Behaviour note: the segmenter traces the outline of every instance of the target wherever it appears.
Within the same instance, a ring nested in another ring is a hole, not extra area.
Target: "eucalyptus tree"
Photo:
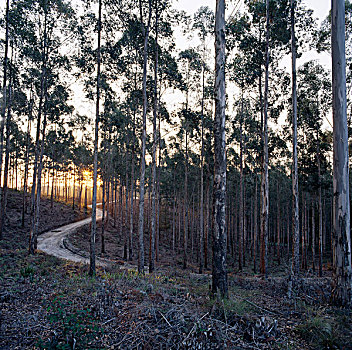
[[[7,105],[7,110],[5,122],[6,129],[5,142],[5,156],[4,171],[2,191],[1,199],[0,222],[0,236],[2,239],[6,212],[7,197],[8,181],[9,157],[10,149],[10,137],[13,130],[11,130],[12,118],[12,106],[14,98],[13,96],[14,88],[14,67],[13,67],[15,63],[13,58],[14,54],[13,49],[13,44],[11,41],[11,58],[9,64],[10,67],[9,72],[9,82],[8,91],[5,92],[8,96],[7,104],[5,97],[4,100]],[[2,152],[0,157],[3,157]],[[1,146],[2,149],[2,143]]]
[[[101,39],[102,17],[102,0],[99,0],[98,5],[97,32],[98,39],[96,57],[97,70],[96,81],[96,107],[94,141],[93,166],[93,184],[92,207],[92,221],[90,243],[90,260],[89,275],[94,276],[96,272],[95,269],[95,259],[96,223],[96,215],[97,193],[98,150],[99,134],[100,101],[101,77]]]
[[[28,104],[28,108],[27,115],[28,113],[27,130],[26,135],[25,154],[24,161],[25,165],[23,177],[23,186],[22,209],[22,222],[21,224],[23,228],[24,226],[25,220],[25,216],[27,205],[27,197],[28,183],[29,163],[29,159],[32,142],[31,137],[31,133],[30,135],[31,129],[32,116],[33,108],[33,100],[32,95],[30,95],[30,99]]]
[[[139,201],[139,211],[138,228],[139,244],[138,267],[138,272],[144,275],[144,207],[145,185],[145,170],[146,164],[145,160],[146,152],[146,123],[148,103],[147,94],[147,78],[148,44],[152,13],[152,4],[151,0],[148,0],[147,15],[145,16],[145,7],[141,0],[139,1],[140,20],[142,25],[142,32],[144,40],[143,51],[143,81],[142,85],[143,103],[143,117],[141,158],[140,180]],[[147,16],[147,21],[145,24],[145,17]]]
[[[227,272],[226,263],[226,214],[225,209],[226,205],[225,201],[226,183],[226,164],[225,113],[226,104],[225,81],[225,0],[216,0],[215,23],[215,121],[214,134],[215,138],[214,185],[214,213],[213,244],[213,258],[212,285],[213,293],[220,293],[222,297],[228,297],[228,292]]]
[[[0,133],[0,185],[1,183],[1,174],[3,154],[3,145],[4,131],[5,119],[7,104],[7,82],[8,60],[9,36],[9,15],[10,1],[8,0],[6,1],[5,24],[5,39],[3,65],[3,73],[2,96],[2,106],[1,110]],[[3,235],[2,229],[0,232],[0,239],[2,239]]]
[[[331,13],[332,65],[333,117],[334,124],[333,133],[333,144],[334,148],[333,157],[333,191],[334,195],[333,204],[333,225],[335,256],[334,267],[334,282],[333,297],[335,302],[348,306],[352,306],[352,277],[351,254],[350,213],[349,188],[348,145],[347,114],[346,87],[346,70],[345,47],[345,4],[343,0],[333,0]]]
[[[157,119],[159,106],[158,101],[158,80],[159,58],[158,42],[159,26],[159,7],[158,0],[154,0],[155,24],[155,48],[154,52],[155,56],[154,63],[154,81],[153,96],[154,100],[153,113],[153,136],[152,159],[152,183],[151,187],[152,195],[152,209],[150,242],[149,263],[149,272],[152,273],[155,268],[155,256],[156,222],[156,158],[156,152],[158,140],[157,139],[158,130],[157,129]]]
[[[293,157],[292,172],[293,215],[293,248],[292,271],[297,277],[299,270],[299,203],[298,180],[297,146],[297,85],[296,81],[297,77],[296,70],[296,45],[295,22],[295,16],[296,0],[290,0],[291,8],[291,47],[292,69],[292,145],[293,149],[292,156]]]

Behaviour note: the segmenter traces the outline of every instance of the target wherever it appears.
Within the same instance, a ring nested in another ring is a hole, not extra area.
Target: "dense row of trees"
[[[0,233],[3,238],[8,186],[23,189],[22,221],[27,214],[31,217],[30,254],[36,251],[41,195],[64,198],[79,207],[92,203],[91,263],[90,274],[95,274],[96,230],[96,202],[102,200],[105,222],[111,214],[118,235],[124,240],[123,258],[132,260],[138,255],[138,271],[144,274],[146,253],[150,272],[154,270],[163,245],[174,257],[182,256],[182,267],[197,264],[201,273],[213,264],[213,289],[227,295],[227,266],[241,270],[247,266],[267,276],[275,265],[292,259],[291,276],[294,284],[302,270],[311,269],[322,277],[324,264],[332,261],[336,274],[335,299],[346,304],[351,303],[351,296],[346,294],[351,282],[350,238],[347,200],[342,214],[336,192],[339,185],[338,172],[334,172],[334,189],[331,173],[340,160],[348,161],[344,150],[331,149],[339,137],[328,122],[332,105],[334,112],[334,128],[343,108],[348,109],[345,131],[351,132],[352,45],[346,46],[347,102],[335,102],[341,93],[330,93],[345,84],[333,69],[333,90],[329,72],[316,59],[296,68],[296,58],[307,50],[328,51],[337,15],[347,23],[338,22],[337,51],[341,51],[345,31],[347,43],[351,44],[352,4],[346,0],[345,17],[340,12],[344,2],[332,1],[338,8],[318,27],[311,12],[300,1],[290,0],[245,1],[244,12],[232,13],[225,22],[225,1],[217,1],[215,14],[209,7],[202,7],[192,16],[175,9],[171,0],[89,1],[79,3],[76,10],[67,0],[8,0],[1,23],[4,30],[0,139],[1,199]],[[94,118],[89,118],[73,108],[79,98],[73,91],[82,88],[88,105],[95,106]],[[181,52],[175,44],[175,28],[192,37],[196,44]],[[292,56],[292,74],[280,68],[282,60]],[[102,229],[101,252],[105,250],[104,223]],[[211,49],[215,40],[216,65]],[[348,176],[345,162],[343,177]],[[348,199],[348,185],[343,191]]]

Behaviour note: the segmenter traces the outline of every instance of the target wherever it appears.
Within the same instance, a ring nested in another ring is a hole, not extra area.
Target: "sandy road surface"
[[[89,258],[87,258],[87,254],[80,254],[72,250],[68,249],[66,244],[64,244],[65,238],[79,228],[83,226],[91,223],[91,217],[69,224],[53,230],[47,232],[43,234],[38,237],[38,249],[50,255],[75,262],[89,263]],[[96,216],[97,220],[101,220],[102,216],[102,209],[97,208]],[[96,264],[102,266],[106,265],[106,262],[100,259],[96,259]]]

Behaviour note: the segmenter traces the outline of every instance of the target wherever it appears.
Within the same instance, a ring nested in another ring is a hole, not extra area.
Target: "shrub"
[[[49,313],[48,320],[56,331],[54,336],[47,341],[39,340],[38,345],[40,349],[60,350],[69,349],[92,349],[96,348],[90,343],[102,332],[92,314],[90,309],[74,309],[71,302],[64,302],[59,296],[53,300],[48,308]]]

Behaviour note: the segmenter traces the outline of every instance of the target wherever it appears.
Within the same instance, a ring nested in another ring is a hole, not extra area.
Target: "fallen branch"
[[[172,328],[172,326],[167,319],[162,313],[160,310],[158,310],[160,314],[169,326]]]
[[[205,314],[199,319],[195,322],[192,328],[186,337],[182,342],[181,344],[182,344],[186,341],[193,331],[197,323],[202,320],[205,316],[207,316],[209,313],[208,312]]]
[[[102,326],[107,324],[116,319],[116,317],[113,318],[103,323],[102,322]]]

